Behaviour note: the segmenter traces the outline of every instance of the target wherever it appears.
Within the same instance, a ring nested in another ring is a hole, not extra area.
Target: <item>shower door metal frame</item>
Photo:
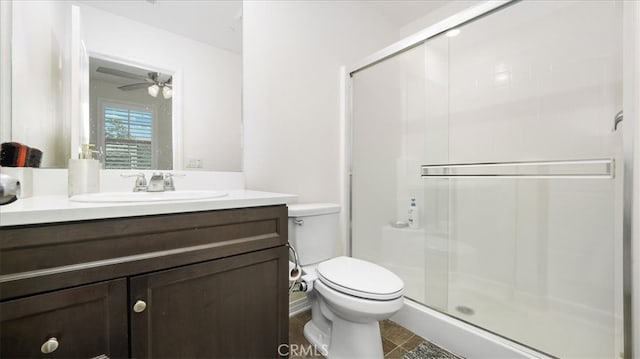
[[[639,140],[638,135],[640,128],[636,128],[640,123],[638,116],[640,115],[640,54],[640,5],[637,1],[624,2],[623,15],[623,78],[627,80],[623,82],[623,110],[625,117],[623,124],[623,161],[624,165],[623,182],[623,304],[624,358],[632,358],[640,355],[640,340],[633,341],[633,335],[640,333],[640,286],[637,285],[640,275],[640,224],[638,218],[640,214],[640,188],[635,187],[639,180],[634,173],[634,167],[640,158],[635,157],[638,153],[638,147],[634,140]]]
[[[623,161],[624,165],[623,180],[623,287],[623,338],[624,358],[629,359],[640,354],[640,340],[634,342],[633,333],[640,333],[640,286],[634,286],[633,281],[640,281],[640,237],[634,230],[639,231],[638,214],[634,218],[634,208],[638,213],[640,188],[634,188],[635,181],[634,170],[636,146],[634,142],[638,124],[637,116],[640,112],[640,61],[640,3],[623,1],[623,78],[628,80],[623,81],[623,110],[625,115],[623,139]],[[345,201],[348,209],[347,238],[347,255],[352,256],[352,175],[353,75],[358,72],[419,45],[438,35],[516,3],[520,0],[489,0],[455,14],[383,49],[366,57],[347,70],[343,80],[346,87],[345,114],[345,155],[347,195]],[[519,344],[507,338],[513,346],[520,347]]]

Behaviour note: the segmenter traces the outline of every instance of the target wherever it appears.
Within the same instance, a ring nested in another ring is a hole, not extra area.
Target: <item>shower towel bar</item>
[[[487,163],[449,164],[427,165],[421,166],[421,177],[426,178],[520,178],[540,179],[549,178],[560,179],[564,178],[585,179],[613,179],[615,161],[611,159],[597,159],[593,160],[547,161],[503,162]]]

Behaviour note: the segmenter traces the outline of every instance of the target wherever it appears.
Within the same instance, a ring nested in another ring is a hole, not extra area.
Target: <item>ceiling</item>
[[[82,4],[98,8],[124,17],[214,46],[238,53],[242,52],[242,0],[99,0],[77,0]],[[351,0],[361,5],[366,6],[378,13],[398,29],[422,17],[428,13],[444,5],[451,0]]]
[[[366,2],[368,6],[385,18],[394,26],[398,28],[401,28],[450,2],[452,0],[371,0]]]
[[[242,0],[234,0],[130,0],[126,1],[120,0],[79,0],[81,4],[94,7],[155,27],[220,48],[241,54],[242,46]]]

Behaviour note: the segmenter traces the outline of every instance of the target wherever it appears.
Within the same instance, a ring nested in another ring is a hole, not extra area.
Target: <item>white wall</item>
[[[107,55],[111,60],[119,59],[134,65],[142,65],[166,72],[179,72],[182,78],[181,84],[175,84],[176,91],[180,87],[182,92],[183,150],[183,161],[186,165],[188,159],[202,159],[203,170],[234,171],[242,171],[241,126],[241,88],[242,68],[241,55],[214,47],[88,6],[81,4],[81,11],[84,41],[90,54]]]
[[[11,55],[12,13],[12,2],[3,0],[0,4],[0,142],[7,142],[11,141]]]
[[[450,1],[446,4],[437,8],[421,17],[402,27],[397,32],[398,41],[399,40],[418,32],[463,10],[468,8],[486,2],[481,0],[458,0],[454,1]]]
[[[383,18],[367,9],[365,1],[304,1],[249,1],[244,3],[244,40],[243,44],[244,62],[244,80],[245,170],[248,188],[298,194],[301,202],[321,201],[340,203],[340,176],[340,66],[347,65],[387,45],[394,39],[395,31]]]
[[[15,1],[12,5],[12,68],[11,109],[12,113],[11,140],[40,149],[43,153],[41,167],[66,167],[69,152],[68,139],[62,129],[67,126],[69,115],[65,100],[69,90],[69,39],[71,8],[69,3],[50,1]]]

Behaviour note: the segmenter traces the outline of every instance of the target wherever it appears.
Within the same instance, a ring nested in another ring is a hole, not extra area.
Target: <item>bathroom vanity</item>
[[[264,196],[253,201],[230,195],[228,199],[174,203],[101,205],[89,204],[52,204],[48,207],[61,206],[54,222],[45,205],[30,204],[25,200],[13,211],[3,208],[0,244],[0,357],[226,357],[274,358],[278,356],[278,345],[288,342],[288,292],[287,209],[285,202],[293,197]],[[42,222],[5,225],[17,219],[21,209],[26,222]],[[30,206],[42,209],[40,214],[27,210]],[[111,218],[90,218],[103,216],[109,212]]]

